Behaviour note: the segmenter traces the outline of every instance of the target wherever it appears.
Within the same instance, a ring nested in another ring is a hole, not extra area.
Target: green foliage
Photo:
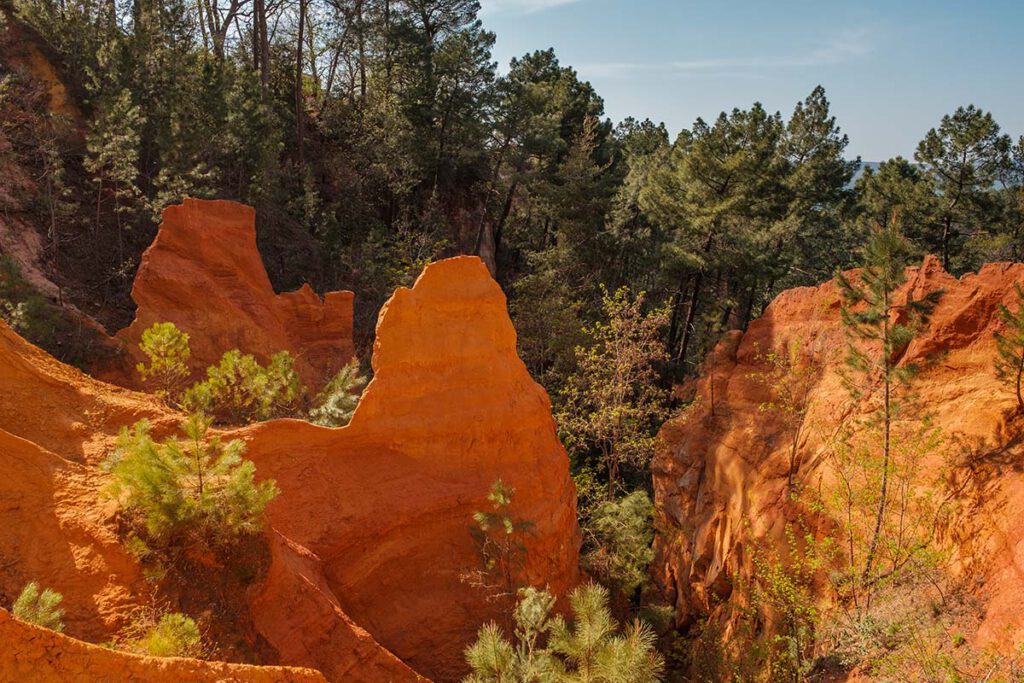
[[[50,349],[54,347],[55,337],[61,332],[62,322],[51,304],[23,278],[19,264],[12,258],[0,254],[0,316],[11,328],[30,341],[45,348]]]
[[[480,630],[477,641],[466,650],[466,659],[473,672],[463,681],[470,683],[528,682],[645,683],[661,680],[665,661],[654,649],[655,635],[649,627],[638,621],[621,633],[609,610],[607,590],[595,583],[576,588],[570,596],[574,621],[570,623],[560,616],[550,617],[555,601],[549,593],[532,588],[521,589],[514,614],[515,626],[515,643],[508,642],[496,624],[486,625]]]
[[[1011,138],[1000,134],[1000,128],[990,114],[971,105],[958,108],[953,114],[944,116],[938,128],[931,129],[917,147],[915,157],[935,184],[938,206],[937,220],[933,225],[932,245],[939,247],[945,269],[955,272],[974,264],[961,262],[960,256],[966,241],[975,233],[985,234],[988,230],[983,217],[992,212],[987,205],[993,188],[1010,162]]]
[[[1006,305],[1000,304],[999,317],[1003,324],[1004,329],[995,333],[997,348],[997,356],[995,360],[995,370],[998,378],[1013,389],[1017,400],[1017,411],[1024,414],[1024,396],[1022,396],[1022,377],[1024,377],[1024,288],[1019,284],[1015,284],[1016,300],[1016,311],[1011,311]]]
[[[923,325],[942,294],[941,290],[932,291],[918,301],[908,292],[904,302],[897,302],[894,295],[897,289],[906,282],[905,266],[909,245],[899,231],[899,222],[893,221],[889,225],[876,227],[863,249],[864,264],[856,282],[839,272],[837,278],[843,298],[841,318],[850,339],[847,352],[845,384],[853,399],[861,399],[880,377],[883,392],[877,397],[870,395],[880,433],[880,457],[869,457],[864,462],[880,462],[877,480],[877,509],[863,564],[862,575],[865,580],[871,576],[879,548],[885,534],[885,524],[889,503],[890,474],[895,462],[892,428],[894,418],[899,417],[901,404],[897,399],[897,390],[908,385],[917,372],[917,364],[900,362],[900,357]],[[853,506],[854,495],[848,495],[847,502]]]
[[[302,397],[302,387],[290,354],[284,351],[275,354],[267,366],[261,366],[251,354],[243,354],[237,350],[225,352],[218,364],[207,368],[207,379],[195,385],[185,392],[182,402],[187,411],[211,414],[216,420],[230,424],[243,424],[296,414]]]
[[[603,584],[612,587],[628,596],[637,592],[648,582],[648,568],[654,556],[652,545],[654,537],[653,520],[653,505],[645,492],[635,491],[618,500],[605,501],[597,505],[584,523],[583,529],[586,540],[583,563],[588,572]]]
[[[188,334],[181,331],[172,322],[161,323],[157,322],[143,332],[139,348],[149,359],[149,363],[137,363],[136,369],[144,383],[154,388],[157,395],[177,404],[185,382],[190,374],[189,363],[191,353]]]
[[[204,653],[202,636],[198,627],[193,619],[184,614],[171,612],[162,613],[152,609],[142,609],[137,612],[132,623],[125,629],[127,635],[118,643],[118,647],[134,653],[160,657],[181,657],[200,658]]]
[[[357,359],[353,359],[340,370],[324,388],[314,401],[314,406],[309,413],[310,421],[321,426],[338,427],[346,425],[351,419],[359,400],[359,392],[368,380],[360,373]]]
[[[515,490],[499,479],[493,483],[487,497],[492,509],[473,512],[474,525],[469,528],[478,553],[479,566],[463,574],[463,580],[475,587],[485,591],[490,599],[504,599],[513,597],[521,584],[527,549],[524,540],[533,525],[531,521],[513,517],[511,511]]]
[[[666,320],[666,311],[644,312],[644,293],[634,296],[624,287],[613,293],[604,292],[602,320],[584,330],[593,343],[576,349],[577,369],[569,379],[561,397],[563,406],[556,417],[567,446],[575,452],[585,454],[592,449],[599,453],[600,462],[608,472],[609,498],[617,492],[621,463],[642,467],[652,454],[655,431],[665,413],[668,393],[659,386],[657,365],[665,360],[664,347],[657,337]]]
[[[20,620],[59,632],[64,630],[63,618],[64,610],[58,606],[63,600],[63,595],[48,588],[41,591],[39,585],[33,581],[26,584],[15,601],[11,609],[13,615]]]
[[[141,420],[132,429],[122,428],[116,449],[104,463],[104,468],[114,476],[109,493],[120,501],[128,512],[136,516],[151,541],[162,546],[195,543],[210,545],[230,543],[244,535],[256,533],[262,528],[262,514],[265,507],[279,492],[272,479],[256,483],[253,463],[242,458],[245,446],[239,439],[224,443],[216,436],[208,436],[210,418],[195,414],[188,417],[181,426],[186,438],[182,440],[170,437],[159,443],[151,438],[149,421]]]

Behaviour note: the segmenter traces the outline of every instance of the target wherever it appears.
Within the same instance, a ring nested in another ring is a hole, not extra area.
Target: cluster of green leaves
[[[510,642],[494,622],[480,629],[477,641],[466,650],[466,659],[472,670],[465,683],[577,682],[582,683],[649,683],[663,679],[664,660],[655,650],[655,633],[645,624],[637,620],[622,634],[608,607],[609,596],[606,589],[596,584],[586,584],[575,589],[569,597],[573,618],[571,624],[561,616],[551,616],[556,601],[547,591],[530,588],[521,589],[514,613],[514,642]]]
[[[251,355],[235,350],[225,352],[218,364],[207,368],[206,379],[184,388],[191,374],[189,336],[169,322],[155,324],[144,331],[139,347],[148,359],[148,363],[139,363],[136,368],[143,382],[165,400],[190,412],[212,416],[219,423],[242,424],[282,417],[297,417],[306,415],[306,392],[295,369],[292,357],[285,351],[275,354],[264,367]],[[357,404],[359,391],[366,383],[366,378],[359,372],[358,361],[354,359],[339,371],[317,396],[308,412],[308,419],[317,424],[334,427],[346,425],[351,418]]]
[[[148,421],[142,420],[131,429],[122,429],[116,448],[104,463],[104,468],[114,476],[108,492],[123,504],[125,510],[137,517],[149,541],[160,546],[195,543],[206,545],[226,544],[262,529],[262,515],[265,507],[279,492],[273,480],[255,481],[255,465],[242,457],[246,446],[237,439],[224,444],[218,436],[209,436],[210,418],[192,414],[180,425],[186,439],[170,437],[159,443],[152,438]]]
[[[191,354],[188,334],[181,331],[171,322],[157,322],[143,332],[139,346],[142,353],[149,359],[148,363],[137,363],[136,369],[145,385],[152,387],[157,395],[173,403],[177,403],[190,374],[189,365]]]
[[[131,621],[123,630],[115,644],[117,648],[130,652],[158,657],[181,657],[200,658],[205,654],[202,636],[199,628],[193,619],[182,613],[161,611],[153,608],[141,608],[135,612]]]
[[[34,580],[25,585],[13,604],[11,610],[13,615],[20,620],[60,632],[64,630],[63,616],[65,611],[59,606],[63,599],[62,595],[48,588],[41,591],[39,586]]]
[[[645,491],[635,491],[617,500],[603,501],[596,505],[583,524],[585,538],[583,562],[588,572],[603,584],[610,586],[627,596],[637,595],[648,582],[648,568],[654,556],[653,548],[654,532],[653,522],[654,506]]]
[[[602,319],[584,330],[592,344],[576,349],[576,369],[567,380],[560,398],[561,408],[556,416],[565,442],[580,463],[593,453],[607,473],[609,497],[615,497],[620,485],[620,468],[624,464],[642,468],[652,455],[655,431],[666,414],[667,392],[659,386],[658,365],[665,361],[665,352],[658,336],[667,319],[664,310],[644,311],[644,294],[633,295],[624,287],[612,293],[604,292]]]
[[[338,372],[319,394],[314,402],[315,406],[309,410],[309,421],[322,426],[333,427],[345,426],[351,420],[358,402],[358,393],[367,382],[366,377],[360,374],[357,360],[353,359]]]
[[[231,424],[241,424],[297,414],[300,409],[303,389],[290,354],[284,351],[275,354],[267,365],[262,367],[252,354],[243,354],[237,350],[225,352],[218,364],[207,368],[207,379],[194,385],[184,393],[182,403],[186,409],[211,415],[218,420]]]

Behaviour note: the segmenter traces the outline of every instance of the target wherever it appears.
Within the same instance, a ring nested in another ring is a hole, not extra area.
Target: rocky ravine
[[[282,493],[267,510],[270,563],[265,577],[243,596],[254,635],[266,644],[267,663],[311,667],[330,680],[456,680],[465,670],[461,652],[481,625],[503,609],[462,582],[459,576],[477,562],[469,528],[473,511],[484,508],[490,484],[500,478],[517,489],[513,514],[532,520],[525,571],[531,580],[562,594],[577,582],[579,535],[575,511],[575,491],[544,390],[534,383],[516,354],[516,339],[501,290],[477,258],[463,257],[431,264],[411,289],[399,289],[380,315],[373,359],[375,373],[348,428],[328,429],[295,420],[279,420],[236,430],[227,436],[244,439],[259,476],[275,478]],[[107,478],[97,467],[121,427],[147,416],[158,436],[171,431],[181,416],[159,406],[150,396],[102,383],[47,356],[0,324],[0,467],[6,473],[0,484],[0,596],[7,605],[29,579],[65,594],[67,635],[94,642],[106,641],[122,626],[133,608],[147,603],[150,593],[136,561],[117,540],[113,505],[99,493]],[[191,678],[200,664],[115,658],[63,637],[44,637],[4,620],[0,679],[19,674],[26,651],[57,678],[91,675],[105,667],[132,667]],[[229,677],[264,681],[259,669],[237,668]],[[201,222],[203,205],[195,203],[191,220]],[[41,644],[5,645],[24,637]]]
[[[665,594],[675,603],[677,621],[684,626],[706,616],[728,623],[733,603],[734,576],[750,579],[756,542],[767,540],[782,544],[783,529],[793,510],[786,502],[792,428],[758,406],[772,398],[763,383],[751,376],[769,370],[762,356],[769,351],[784,352],[795,339],[820,372],[813,384],[797,450],[797,482],[814,484],[830,477],[827,436],[850,424],[863,407],[851,402],[838,376],[845,350],[844,332],[839,320],[839,290],[833,280],[818,287],[789,290],[776,299],[746,333],[732,332],[722,341],[707,365],[714,368],[698,382],[696,403],[661,429],[659,450],[653,463],[658,527],[654,576]],[[973,639],[976,645],[1008,649],[1024,640],[1024,477],[1021,472],[1023,423],[1012,415],[1017,404],[1011,391],[993,375],[998,304],[1015,301],[1014,283],[1024,283],[1024,264],[991,264],[958,280],[943,271],[936,259],[929,257],[920,268],[911,269],[902,293],[945,292],[926,329],[906,350],[901,363],[935,359],[914,382],[921,401],[942,427],[958,464],[950,473],[962,487],[956,494],[958,517],[939,534],[939,541],[953,552],[953,576],[970,577],[983,611]],[[940,464],[924,462],[936,476]]]

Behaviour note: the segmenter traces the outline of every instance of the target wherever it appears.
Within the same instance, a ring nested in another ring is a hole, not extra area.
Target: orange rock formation
[[[811,387],[809,406],[797,447],[797,481],[807,483],[829,478],[827,435],[852,422],[864,407],[851,401],[838,376],[846,344],[839,318],[839,291],[834,281],[817,287],[793,289],[780,295],[746,331],[728,334],[707,364],[714,369],[698,382],[696,403],[662,428],[659,451],[653,464],[659,534],[656,543],[655,575],[663,591],[675,602],[677,618],[683,625],[703,616],[727,615],[735,576],[750,578],[752,553],[757,539],[780,539],[787,516],[787,484],[793,429],[759,406],[772,398],[763,383],[751,376],[769,370],[763,356],[768,351],[784,352],[796,339],[821,372]],[[1024,507],[1024,479],[1019,466],[1024,423],[1016,416],[1013,392],[995,379],[993,365],[998,304],[1015,301],[1014,283],[1024,283],[1024,264],[991,264],[958,280],[943,271],[937,260],[929,256],[921,267],[908,270],[909,280],[898,296],[945,290],[926,330],[905,350],[900,363],[922,362],[942,354],[937,362],[928,363],[914,383],[920,399],[961,457],[957,480],[969,483],[957,494],[961,514],[939,537],[954,553],[953,572],[972,578],[985,609],[974,640],[980,645],[1018,646],[1024,639]],[[938,475],[938,462],[925,462]]]
[[[155,322],[171,321],[190,335],[193,369],[202,370],[218,361],[224,352],[236,348],[265,362],[274,354],[285,349],[295,358],[297,371],[308,386],[318,388],[355,355],[352,334],[353,293],[345,291],[329,293],[321,300],[308,284],[293,292],[275,295],[256,244],[255,211],[250,207],[230,201],[185,199],[183,204],[166,207],[156,241],[144,252],[131,294],[137,306],[135,321],[116,335],[127,343],[127,352],[144,361],[136,348],[143,332]]]
[[[10,681],[32,681],[36,683],[63,683],[69,681],[142,681],[154,683],[225,681],[242,681],[254,683],[317,683],[326,680],[319,672],[308,669],[277,667],[262,667],[178,658],[162,658],[138,656],[89,644],[49,630],[21,622],[13,618],[4,610],[0,610],[0,679]]]
[[[532,379],[516,353],[516,338],[501,290],[479,258],[462,256],[429,265],[412,289],[399,289],[380,314],[373,357],[374,375],[349,426],[336,431],[294,421],[274,421],[240,431],[260,475],[275,478],[283,492],[267,512],[274,527],[319,557],[326,583],[338,605],[378,641],[419,672],[448,681],[464,672],[463,651],[483,621],[499,616],[501,608],[464,583],[459,575],[478,566],[468,528],[474,511],[486,509],[488,489],[497,478],[516,488],[513,514],[533,521],[525,572],[531,580],[561,595],[576,582],[580,537],[575,514],[575,491],[564,450],[557,438],[547,395]],[[298,631],[291,638],[320,642],[320,634]]]
[[[278,656],[276,662],[319,669],[330,681],[412,681],[422,674],[450,681],[465,672],[462,653],[480,625],[504,610],[459,579],[478,562],[469,530],[472,512],[485,508],[489,486],[499,477],[517,489],[513,514],[532,520],[526,575],[561,595],[577,581],[579,535],[575,512],[575,491],[544,392],[531,378],[516,354],[516,340],[502,292],[478,258],[457,258],[429,265],[413,288],[399,290],[381,312],[373,360],[375,374],[348,428],[329,429],[294,420],[280,420],[236,430],[227,436],[245,440],[259,476],[275,478],[282,492],[267,511],[271,563],[265,577],[247,595],[252,625]],[[149,594],[136,563],[117,540],[112,505],[98,494],[107,477],[95,466],[109,450],[119,428],[148,416],[158,434],[170,432],[180,416],[158,406],[150,396],[107,385],[59,363],[0,324],[0,467],[6,474],[0,489],[0,553],[0,595],[7,605],[29,579],[64,593],[69,635],[93,641],[107,640]],[[43,675],[104,670],[113,655],[104,651],[101,663],[89,664],[93,648],[53,635],[41,645],[25,644],[12,651],[35,659]],[[174,675],[199,678],[218,668],[158,662]],[[6,646],[27,633],[8,622],[0,622]]]

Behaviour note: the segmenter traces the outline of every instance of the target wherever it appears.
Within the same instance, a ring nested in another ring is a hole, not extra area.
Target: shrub
[[[207,379],[186,391],[183,403],[187,410],[213,415],[218,421],[233,424],[242,424],[296,414],[302,393],[302,388],[290,354],[284,351],[274,355],[266,367],[261,366],[252,355],[244,354],[237,350],[225,352],[218,364],[207,369]]]
[[[12,609],[13,615],[20,620],[60,632],[64,630],[63,618],[64,610],[58,607],[63,598],[61,594],[48,588],[40,592],[40,587],[36,582],[32,581],[25,586],[14,603]]]
[[[351,419],[359,400],[359,392],[367,381],[366,377],[360,374],[357,360],[353,359],[339,371],[316,398],[315,407],[310,410],[309,417],[311,422],[325,427],[338,427],[346,425]]]
[[[143,332],[139,348],[149,359],[149,364],[138,363],[136,369],[147,386],[153,387],[158,395],[174,403],[178,401],[184,384],[190,373],[188,364],[191,354],[188,334],[181,331],[172,322],[156,323]]]
[[[67,357],[58,352],[58,338],[63,331],[64,323],[51,303],[24,279],[19,264],[8,256],[0,256],[0,317],[14,330],[28,340],[60,357]]]
[[[647,579],[647,569],[653,558],[653,506],[645,491],[636,491],[619,500],[604,502],[596,506],[583,527],[589,548],[583,559],[589,572],[597,578],[628,596],[640,589]]]
[[[646,683],[661,680],[665,662],[655,649],[655,633],[639,620],[623,633],[609,612],[607,590],[596,584],[589,584],[575,589],[569,598],[575,622],[571,625],[560,616],[550,617],[556,601],[548,592],[530,588],[520,590],[515,613],[515,645],[506,639],[497,624],[491,623],[480,629],[477,641],[466,650],[466,660],[472,671],[464,683],[491,683],[522,681],[611,681],[618,683]]]
[[[122,648],[135,653],[161,657],[199,657],[203,654],[202,639],[199,629],[193,619],[181,613],[161,613],[147,609],[138,613],[128,628],[129,638],[121,643]]]
[[[274,481],[255,482],[255,465],[241,458],[245,448],[241,441],[233,440],[225,444],[217,436],[206,438],[211,419],[201,415],[191,415],[181,424],[187,440],[169,438],[158,444],[151,438],[149,421],[141,420],[131,430],[124,428],[118,438],[116,451],[107,459],[105,466],[115,477],[109,492],[124,503],[128,510],[138,514],[150,539],[160,544],[183,538],[206,542],[231,542],[239,536],[257,532],[262,526],[261,518],[264,508],[279,493]]]

